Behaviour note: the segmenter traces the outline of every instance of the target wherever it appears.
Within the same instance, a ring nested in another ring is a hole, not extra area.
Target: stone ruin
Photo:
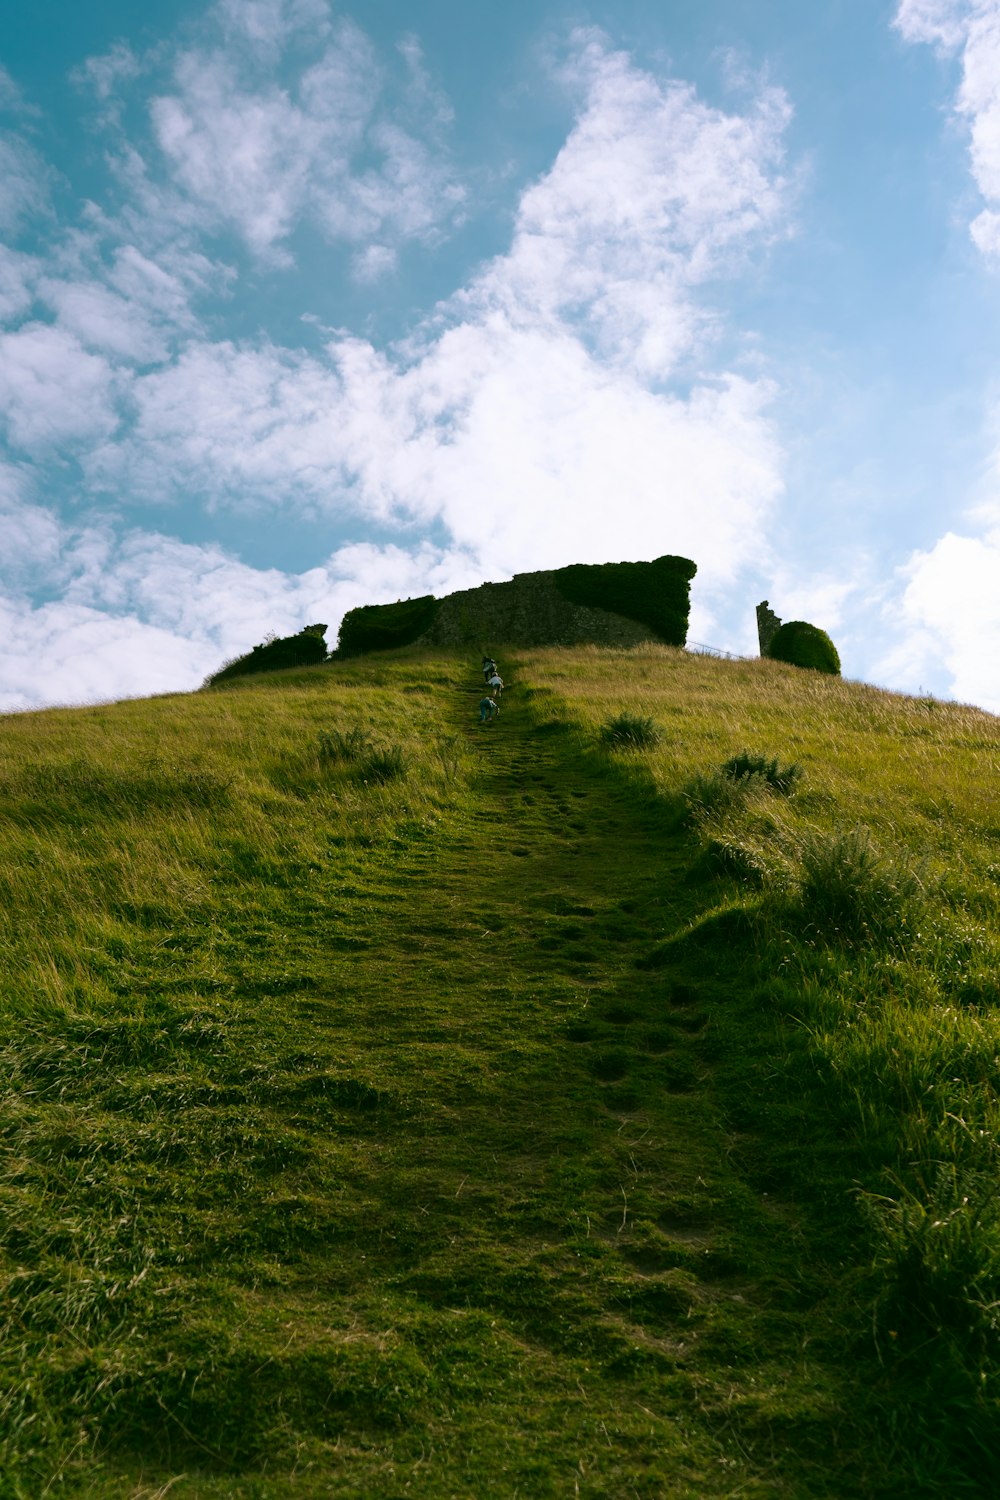
[[[756,610],[760,655],[767,656],[771,641],[782,623],[781,619],[771,610],[766,599],[757,605]]]

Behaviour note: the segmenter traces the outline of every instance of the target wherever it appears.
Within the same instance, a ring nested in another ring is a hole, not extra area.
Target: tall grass
[[[254,679],[189,696],[0,719],[0,1077],[5,1152],[0,1160],[0,1495],[134,1497],[147,1493],[282,1500],[297,1494],[767,1494],[783,1499],[990,1493],[998,1455],[1000,1218],[997,1207],[1000,897],[991,775],[1000,763],[998,721],[976,710],[897,696],[765,662],[722,662],[656,648],[519,652],[496,735],[476,736],[477,663],[412,651]],[[660,731],[635,753],[606,753],[601,727],[634,718],[636,703]]]
[[[727,911],[743,910],[744,984],[770,1009],[777,1005],[804,1031],[809,1050],[787,1064],[786,1109],[777,1074],[770,1084],[776,1121],[785,1122],[794,1097],[811,1098],[814,1121],[830,1112],[854,1181],[825,1189],[840,1206],[840,1234],[865,1247],[852,1314],[858,1342],[895,1383],[886,1391],[886,1427],[899,1423],[895,1396],[912,1403],[910,1493],[987,1493],[1000,1451],[1000,1358],[996,1341],[1000,1288],[1000,1203],[996,1141],[1000,1138],[1000,993],[993,978],[1000,967],[1000,904],[994,851],[1000,832],[992,786],[1000,763],[1000,720],[975,708],[895,695],[850,682],[795,672],[769,661],[726,664],[654,648],[616,654],[537,652],[521,668],[564,699],[582,724],[596,727],[637,696],[671,731],[646,762],[665,802],[683,805]],[[760,777],[734,783],[723,769],[746,743],[803,767],[795,797],[779,803]],[[789,1159],[789,1175],[806,1170]],[[782,1155],[775,1137],[771,1165]]]

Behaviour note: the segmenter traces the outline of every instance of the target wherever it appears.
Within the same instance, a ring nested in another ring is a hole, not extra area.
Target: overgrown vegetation
[[[623,615],[648,626],[660,641],[680,647],[686,642],[690,601],[690,582],[697,570],[695,563],[685,558],[667,555],[648,562],[628,562],[593,565],[579,564],[557,570],[553,576],[556,588],[570,602]]]
[[[771,659],[833,675],[839,675],[841,670],[839,655],[829,635],[818,627],[803,621],[791,621],[781,625],[768,642],[767,654]]]
[[[291,636],[282,638],[271,636],[247,653],[229,661],[206,679],[205,686],[212,686],[243,676],[317,664],[327,659],[327,649],[324,637],[327,626],[323,624],[314,624]]]
[[[344,616],[340,627],[336,657],[343,659],[374,651],[380,651],[409,645],[429,629],[438,610],[439,602],[431,594],[390,604],[361,606],[349,611]]]
[[[518,653],[518,691],[490,737],[476,735],[478,661],[415,651],[242,680],[227,691],[1,719],[0,1058],[5,1150],[0,1165],[0,1496],[286,1500],[299,1496],[572,1494],[836,1500],[991,1495],[998,1454],[1000,899],[992,776],[1000,764],[998,722],[982,712],[892,695],[765,661],[725,662],[655,648]],[[632,716],[636,702],[665,733],[639,755],[606,754],[601,727]],[[360,771],[375,753],[405,768],[383,780]]]

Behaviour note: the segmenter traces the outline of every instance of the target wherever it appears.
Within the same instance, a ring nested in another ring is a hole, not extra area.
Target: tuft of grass
[[[360,726],[355,725],[346,733],[339,730],[320,730],[318,737],[318,757],[321,764],[355,763],[361,760],[371,749],[370,738]]]
[[[357,774],[362,781],[380,784],[403,779],[408,773],[407,757],[400,745],[371,747],[357,763]]]
[[[889,855],[877,846],[868,827],[856,826],[850,829],[806,834],[800,845],[800,876],[796,901],[802,916],[826,940],[906,946],[913,940],[924,898],[924,887],[917,864],[906,854]]]
[[[723,774],[737,782],[760,779],[772,790],[783,795],[791,795],[796,789],[802,777],[803,767],[795,761],[781,768],[776,757],[769,759],[764,755],[743,750],[726,761],[721,768]]]
[[[662,738],[662,731],[651,717],[624,711],[608,721],[601,727],[600,740],[603,745],[612,749],[647,749],[658,745]]]

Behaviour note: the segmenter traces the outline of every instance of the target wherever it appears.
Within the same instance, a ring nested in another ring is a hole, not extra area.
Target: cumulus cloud
[[[947,51],[958,49],[964,39],[970,8],[970,0],[900,0],[894,24],[907,41],[933,44]]]
[[[473,288],[472,299],[502,308],[511,318],[583,315],[604,352],[631,363],[645,376],[666,375],[679,356],[688,352],[699,313],[689,291],[720,270],[728,253],[742,253],[783,226],[785,182],[780,173],[783,134],[791,111],[783,91],[764,87],[748,116],[731,115],[705,105],[687,83],[662,82],[634,66],[626,54],[611,50],[601,32],[581,30],[574,34],[572,61],[566,72],[585,92],[585,106],[552,169],[522,197],[513,247]]]
[[[76,70],[75,79],[96,96],[103,127],[119,124],[130,88],[146,72],[167,67],[167,77],[150,90],[146,103],[151,134],[149,147],[121,135],[116,153],[119,178],[150,232],[235,233],[256,259],[279,268],[293,264],[292,237],[302,223],[310,223],[328,238],[359,246],[433,239],[447,229],[460,212],[465,193],[451,166],[443,137],[451,112],[428,79],[416,41],[406,37],[400,47],[404,77],[392,101],[388,93],[389,73],[366,34],[351,21],[333,18],[326,0],[221,0],[209,13],[195,44],[139,59],[122,43]]]
[[[553,168],[524,193],[509,253],[494,260],[402,350],[386,354],[362,339],[336,338],[322,357],[262,346],[193,343],[170,367],[142,376],[132,386],[137,421],[128,441],[108,444],[92,460],[94,480],[159,498],[198,479],[219,502],[303,506],[420,528],[443,523],[458,547],[475,554],[495,577],[524,567],[673,550],[692,552],[721,580],[760,553],[763,521],[780,490],[780,455],[766,413],[770,385],[724,372],[671,393],[665,388],[687,360],[710,349],[698,287],[723,265],[782,230],[781,141],[788,104],[768,92],[745,119],[708,108],[685,86],[659,83],[589,32],[576,37],[583,101],[580,116]]]
[[[996,587],[1000,571],[1000,529],[978,536],[962,535],[949,531],[928,550],[915,552],[901,572],[899,593],[887,611],[888,623],[899,632],[900,641],[876,667],[883,677],[913,691],[932,688],[940,681],[941,690],[960,701],[974,703],[1000,714],[1000,688],[995,665],[1000,654],[1000,593]]]
[[[61,444],[75,445],[110,435],[118,421],[114,373],[104,358],[88,353],[72,334],[37,321],[0,336],[0,421],[4,421],[10,443],[31,453],[43,452]]]
[[[974,242],[987,259],[1000,262],[1000,58],[1000,0],[901,0],[894,23],[907,41],[929,43],[946,52],[962,51],[962,79],[955,102],[956,113],[968,124],[971,173],[987,206],[974,219],[969,229]]]

